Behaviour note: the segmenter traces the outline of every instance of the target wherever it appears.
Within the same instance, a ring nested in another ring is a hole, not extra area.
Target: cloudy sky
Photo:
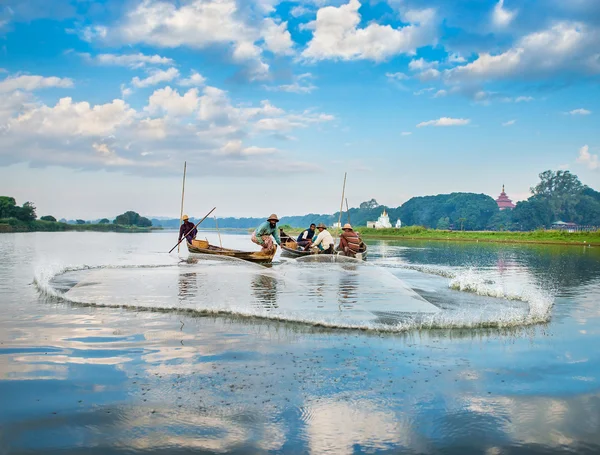
[[[538,174],[547,169],[569,169],[589,185],[600,190],[600,2],[596,0],[465,0],[458,2],[438,0],[52,0],[50,9],[48,0],[3,0],[0,4],[0,194],[36,202],[39,215],[86,218],[109,217],[129,209],[151,216],[178,216],[183,162],[187,159],[186,211],[198,217],[216,205],[218,216],[254,216],[337,211],[344,171],[348,172],[347,195],[351,206],[371,198],[395,207],[413,196],[464,191],[497,195],[503,183],[513,200],[525,199]]]

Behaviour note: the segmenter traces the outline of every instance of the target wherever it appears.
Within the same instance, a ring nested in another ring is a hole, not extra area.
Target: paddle
[[[182,237],[179,241],[169,252],[170,253],[185,239],[187,235],[191,232],[207,218],[216,208],[215,206],[211,211],[206,214],[195,226],[182,236]]]

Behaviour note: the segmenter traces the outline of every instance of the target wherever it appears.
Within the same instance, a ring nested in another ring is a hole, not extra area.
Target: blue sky
[[[351,206],[374,197],[381,203],[395,207],[413,196],[462,191],[485,193],[496,197],[503,183],[513,200],[524,199],[542,170],[569,169],[590,186],[600,189],[600,3],[596,0],[517,0],[448,2],[440,0],[131,0],[127,1],[57,0],[7,0],[0,7],[0,193],[36,202],[39,215],[86,218],[109,217],[131,208],[145,215],[178,215],[183,161],[188,160],[186,211],[198,216],[216,204],[218,216],[261,216],[275,212],[281,215],[337,211],[344,171],[348,172],[347,195]]]

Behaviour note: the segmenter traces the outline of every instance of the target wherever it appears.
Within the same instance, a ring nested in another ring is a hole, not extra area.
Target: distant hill
[[[474,230],[485,229],[492,216],[498,213],[498,206],[492,197],[483,194],[467,193],[452,193],[433,196],[419,197],[412,198],[399,207],[391,207],[379,205],[375,199],[364,202],[358,207],[351,208],[348,212],[344,211],[342,215],[342,223],[350,222],[353,226],[366,226],[368,221],[376,221],[385,209],[393,226],[399,217],[404,225],[420,225],[430,228],[436,228],[447,229],[451,227],[458,229]],[[280,224],[299,228],[306,227],[313,223],[317,224],[322,222],[329,226],[337,222],[339,217],[339,212],[331,214],[311,214],[281,217]],[[229,218],[218,218],[219,228],[234,228],[247,229],[254,228],[264,221],[264,218]],[[177,229],[179,225],[179,219],[162,219],[157,216],[151,219],[154,226]],[[208,228],[215,228],[215,222],[212,218],[204,221],[201,227]],[[199,218],[191,218],[192,222],[197,222]]]

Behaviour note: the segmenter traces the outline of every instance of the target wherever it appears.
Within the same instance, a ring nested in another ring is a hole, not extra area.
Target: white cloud
[[[411,71],[422,71],[434,68],[438,68],[439,62],[435,61],[426,61],[422,58],[421,58],[417,60],[412,60],[410,61],[408,66]]]
[[[287,153],[284,158],[279,150],[266,144],[257,145],[250,142],[257,137],[267,140],[290,130],[325,124],[334,120],[332,115],[311,110],[288,112],[265,100],[258,105],[244,104],[234,105],[226,92],[215,87],[206,86],[201,89],[191,88],[183,94],[169,86],[153,92],[144,111],[137,112],[122,100],[118,99],[106,104],[92,105],[86,102],[75,102],[70,98],[63,98],[55,106],[47,106],[42,103],[33,103],[33,95],[17,91],[0,98],[0,124],[5,125],[0,136],[0,163],[29,162],[35,165],[57,165],[80,169],[126,169],[130,172],[161,174],[178,173],[183,158],[203,169],[207,159],[211,160],[210,173],[216,175],[241,175],[250,172],[263,176],[276,169],[286,173],[313,172],[319,167],[296,160]]]
[[[206,80],[206,78],[197,72],[196,71],[192,71],[189,78],[181,79],[178,81],[178,85],[187,87],[188,86],[201,86],[205,84]]]
[[[107,104],[92,106],[86,102],[73,103],[72,97],[61,98],[54,107],[42,106],[35,107],[11,120],[9,124],[15,131],[27,134],[38,134],[46,136],[68,137],[75,136],[103,136],[111,134],[120,126],[132,124],[136,111],[132,109],[122,100],[116,99]]]
[[[89,61],[101,65],[124,66],[132,68],[139,68],[148,65],[171,65],[175,62],[172,59],[158,55],[146,55],[141,53],[133,54],[99,54],[93,57],[89,54],[83,53],[85,54],[79,54]]]
[[[264,78],[268,70],[268,66],[261,58],[262,51],[254,44],[261,39],[261,31],[249,18],[246,22],[235,0],[192,0],[177,3],[163,0],[143,0],[127,11],[121,21],[112,27],[98,26],[84,29],[83,38],[89,41],[102,40],[110,44],[132,44],[143,43],[158,47],[171,48],[186,46],[199,49],[214,45],[231,47],[233,61],[246,65],[251,78]],[[272,4],[262,4],[261,11],[272,10]]]
[[[69,88],[74,86],[72,79],[55,77],[47,77],[36,75],[22,75],[16,76],[8,77],[0,81],[0,93],[6,93],[18,90],[33,91],[40,89],[55,87],[60,88]]]
[[[412,135],[412,132],[402,132],[401,135],[403,136],[407,136]]]
[[[514,99],[515,104],[516,103],[525,102],[529,102],[534,100],[534,98],[530,96],[520,96]]]
[[[294,17],[300,17],[304,15],[308,14],[312,12],[311,10],[301,5],[297,5],[290,10],[290,14]]]
[[[417,48],[436,42],[436,15],[433,9],[407,11],[404,15],[403,20],[411,24],[401,28],[395,28],[372,23],[363,28],[359,28],[361,17],[358,11],[361,5],[359,0],[349,0],[349,2],[339,7],[328,6],[318,10],[312,39],[301,55],[308,60],[340,59],[344,60],[365,59],[381,61],[398,54],[413,54]]]
[[[454,64],[459,63],[465,63],[466,61],[466,59],[464,57],[457,53],[453,53],[449,55],[447,59],[448,63]]]
[[[506,27],[513,21],[517,14],[517,11],[512,11],[504,8],[504,0],[499,0],[495,6],[492,15],[492,21],[495,26],[501,28]]]
[[[442,118],[419,123],[417,126],[418,128],[422,127],[431,126],[439,127],[448,126],[462,126],[466,125],[470,123],[470,119],[469,119],[443,117]]]
[[[388,79],[398,81],[407,80],[411,78],[407,75],[401,72],[391,73],[387,72],[385,75]]]
[[[430,68],[418,74],[417,76],[422,82],[434,80],[440,78],[441,74],[439,70],[432,68]]]
[[[576,162],[587,166],[591,170],[600,170],[600,161],[598,155],[589,153],[589,145],[585,145],[579,150],[579,154]]]
[[[278,24],[271,18],[267,18],[263,20],[262,35],[264,39],[266,48],[274,54],[277,55],[289,55],[293,54],[293,43],[290,32],[287,29],[287,22],[283,22]]]
[[[198,107],[199,103],[198,89],[194,88],[190,89],[183,95],[179,95],[179,92],[168,86],[157,90],[149,97],[148,105],[146,108],[150,113],[155,114],[160,112],[164,112],[172,116],[181,116],[192,115]]]
[[[577,109],[575,109],[568,112],[568,114],[573,115],[590,115],[592,112],[589,110],[581,108]]]
[[[134,77],[131,82],[134,86],[138,88],[142,88],[158,84],[163,82],[167,82],[171,81],[179,76],[179,71],[175,68],[172,67],[164,71],[162,70],[156,70],[152,71],[148,77],[144,79],[141,79],[137,77]]]
[[[516,120],[512,119],[514,120],[505,121],[507,122],[502,123],[502,127],[503,125],[504,127],[514,125],[516,122]]]
[[[225,144],[216,152],[220,155],[239,156],[250,156],[271,155],[276,154],[280,151],[275,148],[263,148],[255,146],[244,147],[241,140],[231,140]]]
[[[434,94],[433,98],[438,98],[447,96],[448,92],[446,90],[442,89],[440,90],[439,90]]]
[[[129,96],[133,93],[133,91],[132,89],[125,86],[125,84],[121,84],[120,88],[121,92],[121,97],[124,98],[128,97]]]
[[[289,84],[285,84],[277,86],[265,86],[266,89],[272,91],[280,91],[292,93],[310,93],[318,88],[309,81],[313,78],[312,73],[305,73],[295,77],[293,83]]]
[[[600,66],[596,67],[590,63],[590,53],[597,48],[597,43],[600,38],[600,32],[583,23],[564,21],[555,23],[549,29],[529,34],[518,40],[515,46],[495,56],[488,53],[481,53],[476,60],[468,64],[445,70],[444,74],[448,82],[481,82],[517,78],[542,77],[551,76],[562,73],[569,73],[578,75],[600,73]]]
[[[412,93],[416,96],[419,96],[432,91],[436,90],[435,87],[428,87],[421,89]]]

